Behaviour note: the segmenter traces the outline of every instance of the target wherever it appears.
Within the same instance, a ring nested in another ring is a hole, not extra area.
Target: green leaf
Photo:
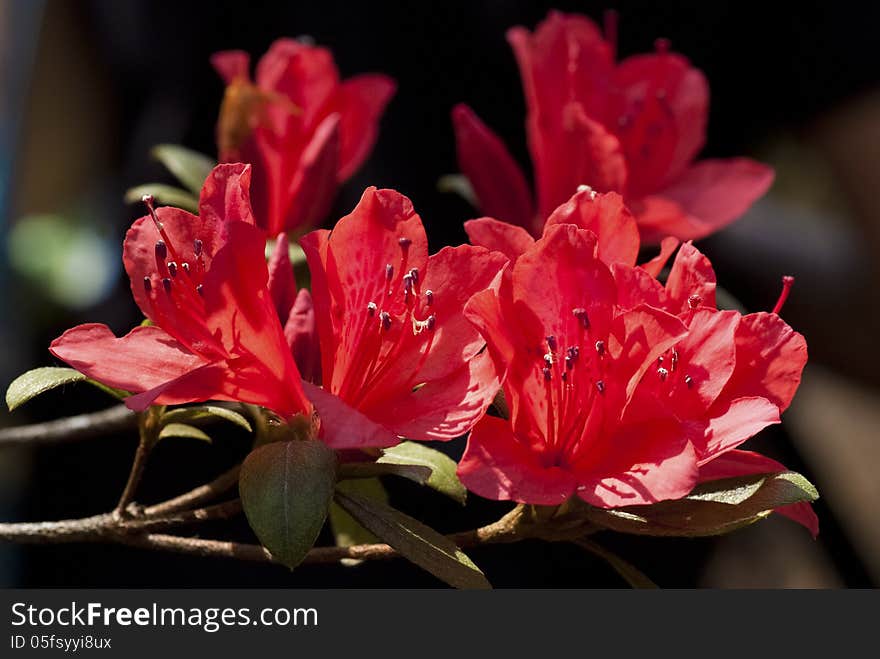
[[[657,585],[643,573],[634,566],[607,549],[588,539],[581,539],[575,543],[606,561],[632,588],[641,589],[658,589]]]
[[[167,424],[185,422],[208,422],[218,420],[226,420],[242,428],[248,432],[252,432],[251,424],[242,414],[221,406],[211,405],[200,405],[198,406],[178,408],[167,411],[162,418],[163,423]]]
[[[487,589],[492,587],[477,566],[449,539],[411,517],[386,505],[359,495],[337,491],[336,500],[354,519],[409,560],[445,582],[457,588]]]
[[[178,423],[170,423],[163,427],[158,436],[159,440],[170,438],[189,438],[196,439],[210,443],[212,442],[211,437],[198,428],[190,425]]]
[[[189,190],[195,195],[199,195],[205,180],[217,163],[210,157],[179,145],[167,144],[159,144],[152,149],[151,154],[158,160]]]
[[[128,392],[117,390],[90,379],[81,373],[73,369],[64,367],[42,367],[28,371],[17,378],[9,385],[6,394],[6,402],[10,412],[32,399],[54,388],[77,382],[86,382],[119,399],[129,396]]]
[[[318,440],[295,440],[265,444],[249,454],[243,463],[239,483],[239,490],[243,508],[250,525],[260,541],[275,558],[292,569],[299,564],[314,544],[326,519],[335,484],[336,461],[335,452]]]
[[[445,193],[451,193],[456,194],[466,201],[475,208],[479,208],[479,205],[476,194],[468,178],[463,174],[449,174],[441,176],[438,180],[437,185],[438,191]]]
[[[147,183],[127,190],[124,197],[125,202],[130,204],[141,203],[144,195],[152,195],[159,204],[166,205],[186,210],[194,213],[198,212],[198,199],[186,190],[172,186],[159,183]]]
[[[450,457],[439,451],[420,443],[408,441],[384,450],[383,455],[376,461],[381,464],[425,466],[430,469],[430,476],[422,483],[448,496],[463,505],[466,501],[467,491],[458,478],[456,473],[457,465]]]
[[[329,519],[336,545],[345,547],[362,544],[371,544],[379,541],[374,534],[368,531],[350,515],[338,503],[334,502],[330,506]],[[376,477],[338,482],[336,486],[337,491],[358,495],[384,504],[388,504],[388,495],[380,480]],[[349,566],[356,565],[363,561],[356,559],[342,559],[342,563]]]
[[[751,524],[770,515],[775,508],[795,503],[815,501],[819,496],[815,487],[800,474],[788,471],[773,474],[753,475],[717,480],[701,484],[688,496],[679,500],[662,502],[647,506],[633,506],[606,510],[589,506],[584,508],[586,518],[598,526],[621,532],[643,535],[699,537],[723,534]]]

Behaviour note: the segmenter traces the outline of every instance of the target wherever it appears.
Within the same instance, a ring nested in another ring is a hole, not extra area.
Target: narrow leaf
[[[141,203],[144,195],[152,195],[158,204],[171,206],[195,213],[198,209],[198,199],[188,191],[172,186],[159,183],[147,183],[127,190],[124,197],[125,202],[130,204]]]
[[[334,501],[329,508],[329,519],[336,545],[344,547],[362,544],[370,544],[379,542],[378,538],[372,533],[368,531],[338,504]],[[344,481],[337,483],[336,489],[345,493],[358,495],[384,504],[388,504],[388,495],[378,477]],[[350,566],[357,565],[363,561],[356,559],[342,559],[342,564]]]
[[[153,148],[151,152],[154,158],[158,160],[189,190],[195,195],[199,195],[203,184],[217,162],[205,155],[178,145],[168,144],[161,144]]]
[[[452,458],[437,450],[416,442],[408,441],[384,450],[383,455],[376,461],[381,464],[410,465],[426,467],[430,469],[430,475],[424,484],[448,496],[464,506],[466,501],[467,491],[456,475],[457,464]]]
[[[588,539],[580,539],[576,544],[599,557],[608,563],[632,588],[639,589],[658,589],[657,585],[643,573],[634,566],[607,549]]]
[[[621,532],[657,536],[685,536],[690,537],[720,535],[751,524],[770,515],[776,508],[795,503],[815,501],[819,495],[814,486],[803,476],[794,472],[782,472],[774,474],[754,475],[717,480],[701,484],[688,496],[680,500],[660,502],[649,506],[633,506],[608,510],[588,506],[584,508],[587,519],[596,525]]]
[[[221,406],[211,405],[202,405],[198,406],[178,408],[167,411],[162,417],[163,423],[198,422],[207,422],[219,420],[226,420],[242,428],[248,432],[252,432],[251,424],[242,414]]]
[[[452,193],[456,194],[475,208],[479,208],[479,204],[474,190],[469,179],[464,174],[448,174],[440,177],[437,182],[437,190],[444,193]]]
[[[32,399],[52,389],[65,385],[77,382],[86,382],[119,399],[126,397],[129,393],[114,389],[90,379],[81,373],[73,369],[65,367],[42,367],[28,371],[17,378],[9,385],[6,394],[6,402],[10,412]]]
[[[328,513],[335,483],[336,460],[334,452],[318,440],[294,440],[266,444],[251,452],[243,463],[239,483],[239,490],[244,511],[251,527],[260,541],[275,558],[292,569],[301,562],[318,537]]]
[[[168,438],[189,438],[196,439],[210,443],[212,441],[210,436],[200,429],[190,425],[179,423],[171,423],[164,426],[160,432],[158,438],[160,440]]]
[[[477,566],[449,539],[418,521],[386,505],[358,495],[337,491],[336,502],[367,529],[396,550],[403,556],[445,582],[457,588],[487,589],[492,587]]]

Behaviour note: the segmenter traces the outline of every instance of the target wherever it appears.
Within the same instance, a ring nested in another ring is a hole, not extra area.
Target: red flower
[[[300,385],[300,377],[289,350],[267,286],[264,235],[255,227],[249,199],[250,166],[238,164],[218,165],[208,177],[201,193],[198,217],[170,206],[157,209],[134,222],[124,240],[123,259],[136,303],[153,325],[139,327],[118,339],[105,324],[85,324],[67,331],[51,343],[50,352],[86,375],[112,387],[138,393],[125,401],[131,409],[144,410],[152,403],[171,404],[217,399],[246,402],[266,406],[286,418],[311,409]]]
[[[648,503],[685,496],[698,480],[697,456],[674,417],[659,409],[648,410],[630,404],[641,377],[687,330],[681,321],[667,312],[643,305],[619,314],[616,308],[617,289],[609,268],[596,255],[596,236],[568,223],[547,228],[546,234],[513,263],[511,277],[503,279],[500,290],[480,293],[469,302],[465,313],[483,333],[493,357],[506,371],[504,390],[511,417],[509,422],[488,415],[474,427],[458,471],[464,485],[483,497],[556,506],[575,493],[590,504],[605,507]]]
[[[309,46],[292,39],[278,39],[256,66],[256,82],[250,82],[249,56],[240,50],[215,53],[211,62],[227,84],[217,128],[219,158],[221,162],[251,162],[254,167],[253,202],[257,218],[272,236],[283,230],[301,233],[323,220],[329,210],[338,186],[354,174],[369,154],[376,139],[379,119],[395,90],[394,80],[377,74],[359,75],[341,82],[330,51],[324,48]]]
[[[408,199],[393,190],[367,189],[353,213],[341,219],[332,231],[319,230],[306,235],[301,242],[308,258],[321,360],[321,381],[303,385],[322,419],[323,439],[336,447],[385,446],[395,444],[400,436],[418,440],[447,440],[466,433],[483,414],[501,384],[493,362],[483,350],[485,342],[462,314],[466,301],[475,293],[490,287],[507,259],[476,246],[447,247],[430,257],[423,225]]]
[[[553,11],[532,35],[523,27],[512,28],[507,35],[519,65],[528,108],[527,134],[535,175],[537,200],[533,202],[524,177],[500,139],[464,104],[452,110],[460,167],[471,181],[483,211],[539,235],[543,219],[583,183],[601,192],[620,191],[637,217],[643,240],[655,242],[670,234],[684,240],[700,238],[720,229],[741,215],[772,184],[772,169],[746,158],[692,162],[704,144],[709,98],[707,80],[682,56],[668,51],[666,42],[658,41],[657,53],[630,57],[615,65],[614,47],[588,18]]]

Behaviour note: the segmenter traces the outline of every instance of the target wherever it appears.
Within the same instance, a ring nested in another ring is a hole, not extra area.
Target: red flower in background
[[[124,240],[123,259],[136,303],[153,325],[138,327],[120,339],[104,324],[87,324],[70,329],[52,342],[50,352],[88,376],[115,388],[138,393],[125,401],[130,408],[141,411],[153,403],[174,404],[214,399],[246,402],[266,406],[286,418],[311,409],[300,385],[300,377],[285,340],[267,285],[264,234],[255,227],[249,200],[250,166],[238,164],[218,165],[207,178],[200,194],[199,216],[171,207],[154,208],[148,199],[150,214],[135,221]]]
[[[310,368],[314,384],[303,385],[322,419],[322,436],[336,447],[388,446],[397,443],[399,436],[420,440],[449,440],[467,432],[484,413],[501,384],[494,363],[483,350],[485,342],[463,315],[464,305],[473,294],[491,287],[506,260],[503,255],[468,245],[445,248],[430,257],[423,225],[408,199],[395,191],[368,188],[351,214],[339,220],[332,231],[316,230],[300,240],[309,262],[318,342],[304,352],[321,355],[320,369]],[[298,332],[298,340],[309,343],[309,331]]]
[[[527,135],[535,176],[536,201],[532,199],[524,176],[499,138],[464,104],[452,110],[460,166],[472,184],[484,213],[523,227],[538,236],[544,218],[584,183],[601,192],[620,192],[636,216],[643,240],[656,242],[669,234],[684,240],[704,237],[739,217],[773,182],[773,169],[746,158],[692,162],[704,144],[710,94],[704,76],[681,55],[669,52],[666,43],[658,40],[657,53],[630,57],[615,65],[614,34],[606,40],[589,18],[553,11],[532,35],[523,27],[512,28],[507,35],[519,65],[528,108]]]
[[[291,39],[278,39],[256,66],[255,82],[250,81],[250,57],[242,51],[223,51],[212,56],[212,63],[227,85],[217,128],[219,158],[221,162],[250,162],[254,167],[252,194],[254,209],[261,224],[273,235],[283,231],[302,233],[322,221],[329,210],[338,186],[354,174],[369,154],[376,139],[379,119],[395,90],[395,82],[382,74],[362,74],[341,82],[330,51],[325,48],[310,46]]]

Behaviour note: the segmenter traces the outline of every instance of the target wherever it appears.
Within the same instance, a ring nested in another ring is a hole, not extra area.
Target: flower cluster
[[[371,463],[401,441],[468,439],[456,475],[473,494],[568,513],[579,509],[613,511],[685,500],[707,482],[785,472],[781,463],[738,447],[769,425],[776,424],[796,393],[807,358],[807,342],[778,315],[794,280],[787,278],[774,311],[745,314],[716,306],[716,277],[709,259],[691,242],[721,228],[744,212],[772,183],[772,169],[747,159],[693,161],[704,143],[709,89],[703,74],[661,40],[653,53],[616,61],[615,25],[601,32],[588,18],[552,12],[534,33],[516,27],[508,33],[521,73],[528,109],[527,136],[535,173],[535,196],[501,141],[463,104],[452,111],[459,162],[487,216],[464,223],[470,243],[430,253],[424,227],[410,200],[392,189],[366,188],[357,206],[330,229],[311,230],[325,220],[337,189],[366,159],[396,83],[381,74],[360,75],[341,82],[329,50],[287,39],[278,40],[259,62],[253,82],[246,53],[220,52],[211,60],[227,85],[216,130],[220,163],[210,172],[201,191],[197,215],[145,200],[148,213],[134,222],[124,239],[123,259],[134,299],[148,321],[121,338],[99,323],[76,326],[52,342],[51,353],[91,379],[125,392],[131,410],[215,400],[260,406],[279,424],[305,418],[308,438],[334,450],[341,465]],[[782,498],[749,521],[776,510],[818,533],[809,497]],[[242,498],[253,527],[268,546],[273,536],[250,505],[242,480]],[[656,244],[660,253],[639,265],[643,247]],[[305,259],[291,259],[294,238]],[[295,268],[310,284],[298,289]]]

